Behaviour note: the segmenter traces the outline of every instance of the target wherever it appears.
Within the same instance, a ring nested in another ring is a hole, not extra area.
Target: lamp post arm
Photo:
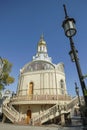
[[[87,78],[87,74],[83,76],[84,79]]]

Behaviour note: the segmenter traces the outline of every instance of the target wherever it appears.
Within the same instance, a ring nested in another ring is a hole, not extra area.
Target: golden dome
[[[46,45],[46,41],[45,43],[43,35],[41,35],[40,40],[38,44],[39,45]]]

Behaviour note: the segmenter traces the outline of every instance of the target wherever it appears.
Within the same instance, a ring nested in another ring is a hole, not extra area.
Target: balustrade
[[[15,102],[22,101],[50,101],[48,100],[55,101],[59,101],[57,100],[62,101],[70,101],[72,98],[70,96],[66,95],[18,95],[20,96],[15,96],[11,98],[12,102],[15,101],[13,102],[17,101]]]
[[[78,101],[76,96],[74,99],[73,97],[73,99],[70,103],[63,105],[59,105],[57,104],[47,110],[39,115],[39,116],[32,119],[33,125],[35,124],[42,123],[45,121],[49,120],[51,116],[52,119],[52,115],[54,119],[55,117],[61,115],[59,114],[70,112],[70,108],[72,108]],[[72,107],[72,105],[73,105],[73,106]]]
[[[62,114],[63,113],[69,112],[70,108],[71,108],[78,102],[78,98],[76,97],[72,99],[72,101],[71,98],[71,97],[65,95],[65,97],[63,96],[63,99],[67,100],[71,100],[68,104],[57,104],[43,112],[38,115],[38,116],[31,119],[32,120],[32,124],[34,125],[40,123],[38,124],[42,123],[41,124],[48,120],[56,117]],[[57,96],[52,95],[32,95],[32,99],[29,98],[31,97],[23,96],[15,96],[10,100],[15,101],[16,100],[20,101],[21,99],[21,101],[25,100],[23,101],[30,100],[36,100],[34,101],[40,100],[54,100],[55,99],[55,100],[58,99],[59,96],[59,99],[62,99],[62,97],[59,95],[56,97]],[[14,123],[14,122],[18,122],[19,118],[19,114],[11,104],[11,101],[8,103],[9,102],[4,102],[3,107],[3,111],[6,116]],[[54,99],[53,98],[53,96],[54,96]]]
[[[19,118],[19,114],[12,105],[9,104],[11,103],[8,103],[4,102],[3,105],[3,113],[13,122],[17,122]]]

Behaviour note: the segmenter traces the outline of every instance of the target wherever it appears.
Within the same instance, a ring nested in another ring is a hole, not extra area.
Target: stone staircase
[[[42,113],[38,116],[33,118],[32,120],[32,124],[35,125],[40,125],[50,120],[54,119],[59,116],[63,114],[66,114],[70,112],[72,108],[76,105],[77,102],[78,104],[78,98],[76,97],[72,99],[69,103],[65,105],[61,105],[57,104],[52,107],[48,109],[44,112]]]
[[[17,112],[15,108],[9,103],[10,99],[6,99],[3,103],[3,107],[2,108],[4,116],[3,118],[3,122],[4,122],[6,117],[13,123],[18,123],[19,121],[19,112]]]
[[[79,98],[75,97],[67,104],[64,105],[60,104],[62,105],[57,104],[52,107],[48,109],[44,112],[43,112],[39,115],[36,117],[34,117],[30,120],[32,121],[32,125],[40,125],[45,123],[60,116],[60,115],[69,113],[74,106],[78,103],[78,99]],[[5,118],[3,118],[3,123],[6,117],[13,123],[18,123],[16,124],[20,123],[21,119],[19,118],[21,117],[19,112],[10,104],[10,99],[6,99],[3,103],[3,113]]]
[[[58,107],[60,106],[57,104],[55,105],[44,112],[42,113],[38,116],[32,119],[32,124],[35,125],[40,125],[48,121],[53,119],[61,114],[65,113],[67,111],[63,109],[65,108],[62,106]]]

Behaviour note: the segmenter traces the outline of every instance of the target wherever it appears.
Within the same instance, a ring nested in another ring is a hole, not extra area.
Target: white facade
[[[34,96],[36,94],[46,94],[44,95],[48,94],[53,95],[63,94],[67,94],[66,85],[65,79],[65,75],[63,69],[63,64],[61,63],[62,64],[58,64],[56,68],[54,68],[46,70],[41,70],[33,72],[28,72],[21,74],[19,79],[18,90],[17,89],[18,95],[28,95],[29,85],[32,81],[33,85],[33,92]],[[62,67],[62,72],[61,70]]]

